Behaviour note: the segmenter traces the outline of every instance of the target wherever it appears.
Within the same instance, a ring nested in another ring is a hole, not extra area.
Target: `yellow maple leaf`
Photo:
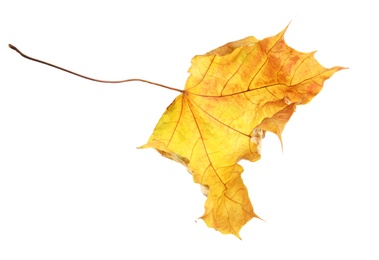
[[[314,57],[314,52],[308,53],[299,52],[288,46],[284,40],[285,29],[277,35],[260,40],[250,37],[227,44],[205,54],[196,56],[192,60],[192,65],[189,70],[190,74],[183,91],[167,109],[159,121],[147,143],[140,148],[155,148],[163,156],[183,164],[193,176],[194,182],[201,184],[202,190],[207,197],[205,204],[205,212],[202,218],[208,226],[226,234],[233,234],[238,237],[240,229],[253,217],[258,217],[254,211],[241,176],[243,169],[237,162],[242,159],[256,161],[260,159],[260,147],[265,131],[271,131],[280,137],[283,129],[295,110],[296,105],[308,103],[321,89],[325,80],[344,67],[323,68]]]
[[[89,80],[105,83],[120,83],[138,81],[177,91],[181,93],[167,109],[159,121],[147,143],[139,148],[154,148],[163,156],[183,164],[193,176],[193,180],[201,185],[201,190],[207,197],[205,204],[205,213],[201,217],[208,226],[226,234],[232,234],[238,237],[240,229],[253,217],[258,217],[254,211],[241,176],[243,169],[238,163],[242,158],[253,162],[260,159],[260,151],[261,141],[267,130],[275,133],[281,141],[281,133],[298,105],[308,103],[322,88],[324,81],[343,68],[338,66],[328,69],[320,65],[314,57],[314,52],[304,53],[295,50],[287,45],[284,40],[285,29],[275,36],[260,40],[251,36],[222,46],[203,55],[194,56],[190,70],[190,75],[183,91],[178,89],[142,79],[131,79],[114,81],[94,79],[26,55],[9,43],[9,47],[27,59],[50,66]]]

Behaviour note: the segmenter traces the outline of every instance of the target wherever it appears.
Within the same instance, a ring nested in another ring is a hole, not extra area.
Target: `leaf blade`
[[[251,36],[222,46],[203,55],[198,55],[193,58],[184,92],[167,109],[158,123],[147,144],[143,148],[155,148],[164,156],[182,163],[192,175],[194,182],[199,183],[207,198],[205,204],[205,212],[202,218],[207,225],[225,234],[232,234],[238,237],[240,229],[251,219],[257,216],[249,199],[247,189],[242,180],[241,175],[244,169],[237,163],[242,159],[256,161],[260,159],[260,145],[265,132],[270,131],[276,134],[282,143],[281,135],[284,128],[299,104],[305,104],[312,100],[321,90],[325,81],[338,71],[345,68],[337,66],[327,70],[314,59],[314,52],[304,53],[295,50],[287,45],[283,39],[286,28],[278,34],[259,41]]]

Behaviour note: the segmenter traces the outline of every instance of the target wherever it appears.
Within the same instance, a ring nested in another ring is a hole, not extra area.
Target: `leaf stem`
[[[34,58],[31,57],[23,53],[17,48],[11,44],[8,44],[9,48],[10,48],[18,53],[23,57],[30,60],[50,66],[63,71],[85,79],[97,82],[104,83],[114,83],[112,84],[130,82],[134,81],[138,81],[154,85],[171,90],[176,91],[183,93],[185,91],[175,88],[171,87],[161,84],[142,79],[135,78],[131,79],[121,80],[102,80],[96,79],[86,76],[80,74],[69,70],[50,63]]]

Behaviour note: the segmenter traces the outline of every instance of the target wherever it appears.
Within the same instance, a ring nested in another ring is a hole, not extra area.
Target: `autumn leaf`
[[[202,191],[207,197],[205,204],[205,212],[201,217],[207,225],[225,234],[232,234],[238,237],[241,228],[251,219],[257,216],[250,201],[247,189],[242,180],[241,175],[244,169],[237,163],[243,159],[254,162],[260,159],[261,155],[260,151],[262,139],[267,131],[275,133],[282,142],[281,134],[285,126],[295,111],[297,105],[306,104],[321,91],[324,81],[343,68],[338,66],[328,69],[320,65],[314,57],[314,52],[304,53],[295,50],[287,45],[284,40],[285,29],[275,36],[260,40],[252,36],[226,44],[203,55],[194,56],[184,91],[142,79],[131,79],[112,81],[94,79],[26,55],[9,43],[9,47],[27,59],[53,67],[89,80],[105,83],[120,83],[138,81],[177,91],[181,93],[167,109],[160,119],[147,143],[139,148],[154,148],[163,156],[183,164],[192,175],[194,182],[199,183]]]
[[[314,52],[304,53],[294,50],[284,42],[285,29],[275,36],[260,40],[250,37],[224,45],[203,55],[195,56],[192,60],[192,65],[189,70],[190,74],[183,91],[167,109],[159,121],[147,143],[140,148],[154,148],[163,156],[183,164],[192,175],[195,182],[200,184],[203,192],[207,197],[205,204],[205,212],[201,217],[208,226],[226,234],[233,234],[238,237],[240,230],[250,219],[257,217],[249,198],[247,189],[242,180],[241,175],[243,169],[238,163],[242,158],[253,162],[259,160],[261,156],[260,151],[261,141],[266,131],[274,132],[281,140],[281,134],[286,124],[294,112],[297,105],[306,104],[322,90],[323,82],[344,67],[323,68],[314,57]]]

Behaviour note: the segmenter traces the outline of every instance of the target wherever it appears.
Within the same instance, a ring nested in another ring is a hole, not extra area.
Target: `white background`
[[[79,1],[37,1],[1,1],[0,12],[0,259],[306,259],[379,259],[379,187],[377,106],[378,72],[377,8],[374,1],[230,1]],[[243,176],[256,212],[266,221],[253,219],[241,231],[242,241],[231,235],[224,235],[209,228],[200,220],[205,199],[183,166],[162,157],[155,150],[138,150],[148,139],[161,115],[178,93],[142,83],[108,85],[87,81],[23,58],[6,46],[11,43],[30,55],[96,78],[105,79],[122,79],[138,77],[183,89],[191,58],[229,42],[251,35],[261,39],[276,34],[293,20],[284,38],[290,46],[304,52],[318,50],[316,57],[326,68],[336,65],[351,67],[336,74],[326,82],[322,91],[309,105],[299,107],[283,133],[284,151],[275,135],[268,134],[264,140],[262,160],[255,163],[242,162],[245,169]]]

